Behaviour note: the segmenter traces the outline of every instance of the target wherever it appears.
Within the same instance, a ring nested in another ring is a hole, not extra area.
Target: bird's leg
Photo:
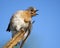
[[[22,48],[26,40],[30,34],[30,33],[29,31],[26,37],[22,42],[20,48]]]

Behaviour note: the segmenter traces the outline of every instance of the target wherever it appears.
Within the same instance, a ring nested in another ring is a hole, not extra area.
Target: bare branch
[[[5,46],[2,48],[12,48],[19,42],[23,39],[25,32],[22,30],[16,34]]]

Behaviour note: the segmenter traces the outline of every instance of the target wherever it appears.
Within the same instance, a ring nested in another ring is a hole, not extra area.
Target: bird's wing
[[[29,22],[29,24],[28,28],[29,32],[31,32],[32,26],[35,22],[36,21],[31,22],[30,20]]]
[[[10,33],[10,22],[9,24],[6,31],[9,31]]]
[[[12,26],[12,22],[13,16],[12,16],[9,23],[7,29],[5,30],[10,32],[11,29],[9,28]]]
[[[17,11],[16,14],[15,12],[11,18],[6,31],[9,31],[10,33],[12,26],[12,25],[13,21],[12,23],[13,19],[17,16],[20,16],[21,12],[24,12],[22,11]]]

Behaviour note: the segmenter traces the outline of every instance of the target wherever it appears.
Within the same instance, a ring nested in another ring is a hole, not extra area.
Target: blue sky
[[[35,23],[33,25],[31,34],[27,40],[24,46],[24,48],[60,48],[60,0],[0,0],[0,48],[2,48],[3,45],[11,39],[11,33],[10,32],[6,32],[6,27],[7,29],[8,24],[13,13],[14,13],[18,10],[22,10],[26,9],[30,6],[32,6],[36,7],[39,11],[36,13],[40,14],[35,17],[33,17],[33,20],[35,20]]]

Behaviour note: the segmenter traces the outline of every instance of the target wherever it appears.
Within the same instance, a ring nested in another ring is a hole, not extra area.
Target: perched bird
[[[22,48],[23,45],[25,41],[28,37],[31,31],[32,24],[31,19],[32,21],[32,17],[37,15],[37,13],[35,13],[39,10],[37,10],[33,7],[29,7],[28,9],[24,10],[20,10],[13,14],[10,20],[10,22],[6,31],[10,31],[9,32],[11,31],[12,33],[12,37],[14,37],[14,35],[22,29],[24,29],[24,30],[26,33],[25,34],[22,42],[20,48]]]

